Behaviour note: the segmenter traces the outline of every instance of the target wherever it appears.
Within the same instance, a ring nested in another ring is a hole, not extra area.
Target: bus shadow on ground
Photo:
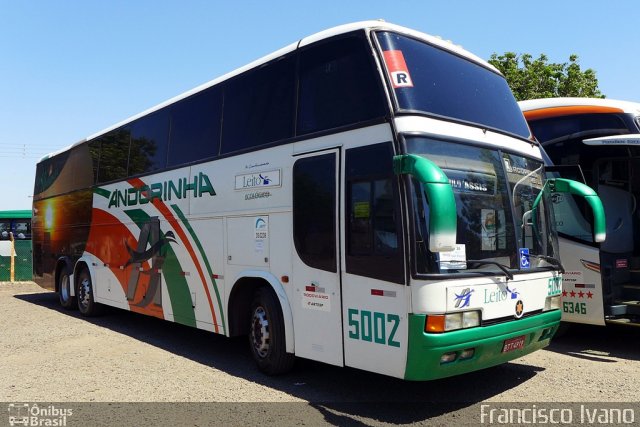
[[[282,376],[270,377],[259,372],[251,356],[247,337],[231,338],[127,311],[109,308],[103,316],[83,319],[77,310],[69,311],[60,308],[56,294],[49,292],[38,293],[14,295],[17,299],[73,317],[127,336],[242,379],[273,388],[309,402],[306,408],[321,413],[324,422],[336,425],[369,425],[359,419],[374,420],[378,422],[400,424],[441,421],[443,416],[460,424],[471,419],[478,420],[479,403],[485,401],[510,389],[523,386],[542,369],[538,367],[511,363],[460,376],[427,382],[411,382],[350,368],[342,368],[299,358],[292,372]]]
[[[603,326],[576,324],[571,324],[563,335],[554,337],[546,350],[582,359],[607,363],[616,363],[611,358],[616,358],[636,361],[640,359],[640,353],[637,348],[637,344],[640,340],[640,328],[634,327],[613,325]]]

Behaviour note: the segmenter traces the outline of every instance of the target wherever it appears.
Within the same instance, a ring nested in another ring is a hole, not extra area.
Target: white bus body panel
[[[599,266],[599,248],[582,244],[560,237],[559,239],[560,255],[565,271],[563,276],[562,311],[562,321],[598,325],[605,325],[601,274],[588,269],[582,264],[581,259]]]
[[[528,313],[544,309],[547,297],[559,295],[561,290],[559,275],[555,273],[534,273],[515,275],[513,281],[499,276],[483,278],[469,278],[462,280],[444,280],[435,282],[417,281],[412,282],[412,313],[441,314],[445,312],[450,313],[459,311],[480,310],[483,321],[512,317],[516,317],[516,305],[522,303],[522,317]]]

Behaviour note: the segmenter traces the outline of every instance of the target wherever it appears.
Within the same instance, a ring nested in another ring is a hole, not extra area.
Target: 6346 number
[[[563,304],[563,312],[571,314],[580,314],[585,315],[587,314],[586,303],[582,302],[583,303],[576,303],[568,301],[564,301]]]

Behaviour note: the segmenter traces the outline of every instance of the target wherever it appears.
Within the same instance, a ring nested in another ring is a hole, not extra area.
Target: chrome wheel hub
[[[88,307],[88,306],[90,302],[90,282],[88,278],[85,278],[80,282],[78,299],[80,303],[83,307]]]
[[[251,334],[252,343],[257,354],[263,358],[267,356],[269,349],[270,340],[268,319],[265,311],[263,307],[257,307],[254,312],[253,315]]]

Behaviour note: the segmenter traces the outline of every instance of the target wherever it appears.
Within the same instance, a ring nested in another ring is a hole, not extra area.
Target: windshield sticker
[[[389,72],[389,76],[392,82],[393,88],[409,87],[413,87],[413,83],[406,64],[402,51],[398,50],[389,50],[383,52],[386,65]]]
[[[520,248],[519,250],[520,268],[523,269],[529,269],[530,267],[530,260],[529,249],[527,248]]]
[[[355,218],[360,219],[369,219],[370,217],[370,206],[369,202],[365,201],[366,202],[355,202],[354,205],[353,209]]]
[[[496,215],[495,210],[491,209],[481,209],[481,219],[482,239],[481,250],[486,251],[495,251],[496,249],[497,234],[496,221]]]
[[[466,248],[465,244],[456,244],[454,250],[445,252],[440,252],[439,254],[440,270],[457,270],[466,269]]]
[[[526,177],[530,180],[529,184],[534,187],[539,189],[542,188],[542,183],[540,175],[541,171],[541,167],[535,170],[530,170],[526,168],[518,166],[512,164],[512,160],[506,157],[502,160],[504,160],[505,168],[510,175],[514,175]],[[510,181],[514,179],[517,181],[520,181],[520,179],[512,176],[510,176]]]
[[[497,243],[498,249],[502,250],[506,249],[506,229],[505,210],[501,209],[497,211],[497,221],[498,219],[497,228]]]

